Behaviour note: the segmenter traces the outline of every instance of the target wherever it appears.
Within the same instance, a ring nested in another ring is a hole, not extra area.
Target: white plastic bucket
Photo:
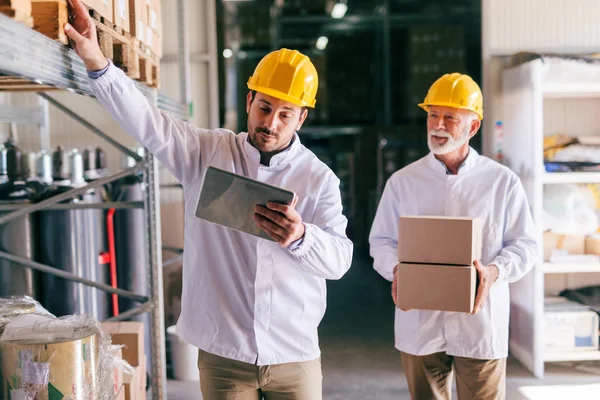
[[[185,381],[190,381],[199,382],[198,357],[198,349],[179,338],[176,332],[176,326],[171,326],[167,328],[167,334],[171,350],[171,358],[173,369],[173,374],[176,380]]]

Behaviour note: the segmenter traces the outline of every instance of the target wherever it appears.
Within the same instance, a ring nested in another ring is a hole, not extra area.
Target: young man
[[[528,206],[524,190],[517,176],[511,170],[479,154],[469,146],[469,141],[479,130],[483,116],[481,90],[469,76],[454,73],[442,76],[432,85],[424,102],[420,106],[428,112],[427,122],[429,155],[396,172],[387,183],[378,208],[370,236],[371,253],[376,271],[392,282],[392,296],[396,302],[398,252],[398,217],[405,215],[435,215],[480,217],[483,227],[483,251],[481,260],[473,260],[480,281],[473,314],[420,310],[396,310],[395,321],[396,348],[400,350],[412,399],[450,399],[452,369],[456,374],[458,399],[504,399],[510,301],[509,296],[509,283],[519,280],[531,269],[538,259],[536,245],[537,235]]]
[[[182,301],[182,312],[177,326],[178,334],[186,341],[198,347],[201,388],[204,399],[285,399],[319,400],[322,395],[322,378],[317,329],[326,309],[326,279],[340,279],[350,267],[353,247],[345,233],[347,221],[343,215],[338,177],[301,143],[297,133],[307,116],[307,109],[314,107],[318,83],[317,71],[308,58],[297,51],[284,49],[268,54],[258,65],[248,84],[250,91],[247,96],[248,132],[238,134],[222,129],[199,129],[171,117],[152,106],[123,72],[108,62],[99,49],[93,22],[79,0],[72,0],[72,25],[66,25],[66,32],[90,74],[90,80],[95,96],[127,132],[148,148],[185,187],[185,242]],[[194,214],[205,170],[210,165],[294,191],[299,197],[291,206],[271,203],[264,207],[256,206],[255,222],[276,241],[271,242],[198,219]]]

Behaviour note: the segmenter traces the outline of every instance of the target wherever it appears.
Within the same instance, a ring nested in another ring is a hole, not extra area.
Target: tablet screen
[[[209,166],[207,170],[199,198],[195,214],[198,218],[269,240],[273,240],[268,234],[261,230],[254,220],[254,209],[256,205],[266,206],[267,202],[275,202],[285,204],[291,204],[295,196],[293,192],[214,167]]]

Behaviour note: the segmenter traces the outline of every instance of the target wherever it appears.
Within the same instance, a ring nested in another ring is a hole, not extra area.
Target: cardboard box
[[[597,314],[584,305],[561,298],[547,298],[545,301],[545,312],[544,314],[546,338],[545,348],[547,352],[560,351],[574,351],[597,350],[599,346],[598,332],[599,318]]]
[[[121,366],[117,365],[113,370],[113,382],[115,390],[115,394],[118,399],[118,395],[119,397],[119,392],[123,392],[124,376],[124,372]],[[123,360],[122,352],[122,348],[117,345],[111,345],[111,354],[115,360]]]
[[[600,235],[598,234],[592,234],[594,235],[590,235],[585,238],[585,254],[587,254],[600,255]]]
[[[477,273],[475,267],[468,266],[416,264],[401,263],[398,267],[397,304],[398,308],[428,310],[449,311],[470,313],[473,309],[476,292]]]
[[[146,380],[147,382],[146,374],[147,367],[146,369],[147,360],[145,355],[143,355],[143,361],[135,370],[133,374],[125,374],[124,379],[124,384],[125,400],[146,400]]]
[[[115,398],[115,400],[125,400],[125,388],[126,387],[122,386],[121,387],[117,394]]]
[[[482,232],[481,221],[477,218],[448,217],[440,216],[404,216],[399,218],[398,227],[398,254],[400,262],[409,263],[420,263],[471,266],[474,260],[481,260],[482,244]]]
[[[153,31],[159,34],[163,33],[162,32],[162,23],[161,6],[161,2],[158,0],[152,0],[148,6],[148,24]]]
[[[546,231],[543,235],[544,257],[544,261],[550,261],[554,250],[564,250],[570,255],[580,255],[586,253],[586,237],[582,235],[573,236],[569,235],[558,235],[550,231]]]
[[[124,360],[128,362],[131,366],[136,367],[142,364],[142,361],[145,355],[144,350],[144,324],[140,322],[103,322],[101,325],[101,329],[105,332],[111,335],[112,340],[112,344],[124,345],[122,351]]]
[[[130,0],[114,0],[113,15],[113,22],[117,27],[122,29],[126,32],[130,32],[130,10],[129,12]]]
[[[143,43],[146,44],[145,35],[146,37],[146,27],[148,24],[148,8],[146,4],[146,0],[129,0],[129,13],[130,31],[131,35],[135,37]]]
[[[89,9],[92,9],[101,16],[108,22],[114,22],[113,7],[113,0],[81,0]]]

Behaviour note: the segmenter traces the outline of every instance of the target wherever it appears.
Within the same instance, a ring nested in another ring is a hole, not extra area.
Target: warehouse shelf
[[[162,247],[160,231],[160,191],[158,179],[158,163],[149,151],[142,157],[130,151],[126,145],[120,143],[46,93],[40,93],[53,88],[93,97],[85,67],[75,52],[67,47],[0,13],[0,91],[21,90],[36,91],[43,100],[40,108],[25,109],[13,107],[0,107],[0,122],[39,124],[43,147],[47,124],[49,103],[137,161],[135,166],[112,175],[95,180],[82,187],[74,188],[37,203],[21,205],[3,204],[0,210],[5,211],[0,218],[0,226],[37,211],[87,209],[96,208],[143,209],[144,236],[148,282],[148,293],[143,295],[89,280],[69,272],[0,250],[0,259],[8,260],[19,265],[116,294],[125,299],[131,299],[141,304],[110,319],[114,321],[127,319],[143,313],[149,313],[150,375],[151,399],[166,399],[166,360],[162,268]],[[186,0],[177,0],[178,52],[181,97],[179,101],[159,93],[157,89],[135,81],[136,86],[154,105],[180,119],[189,119],[189,73],[181,73],[189,70],[189,53],[186,48],[187,23],[185,18]],[[133,174],[140,178],[143,189],[143,201],[108,202],[95,204],[71,202],[67,204],[61,202]],[[214,14],[215,10],[214,0],[206,2],[207,12]]]
[[[0,75],[21,78],[43,86],[48,86],[90,96],[94,96],[88,81],[87,72],[83,63],[73,50],[14,20],[0,13]],[[188,119],[187,106],[162,94],[158,94],[157,105],[162,109],[181,119]],[[135,85],[150,99],[155,90],[139,82]]]
[[[567,263],[544,263],[542,266],[542,270],[544,274],[563,273],[600,273],[600,263],[579,263],[575,264]]]
[[[571,184],[596,183],[600,183],[600,172],[557,172],[549,173],[547,172],[543,174],[542,180],[544,184]]]
[[[31,108],[22,108],[0,105],[0,122],[8,123],[31,124],[36,124],[41,125],[45,123],[44,111],[41,107]]]
[[[600,84],[594,83],[577,83],[573,84],[563,83],[552,83],[542,85],[542,93],[545,98],[589,98],[600,97]]]
[[[504,127],[503,152],[510,155],[509,165],[519,175],[530,206],[534,224],[539,227],[544,226],[545,184],[573,184],[600,183],[600,172],[544,172],[544,134],[555,127],[548,123],[547,114],[557,110],[548,106],[547,97],[574,98],[584,102],[595,102],[589,99],[600,94],[599,85],[595,83],[600,79],[600,66],[592,63],[584,63],[574,60],[551,57],[531,60],[505,69],[502,73],[503,94],[511,100],[504,103]],[[575,259],[574,262],[552,263],[538,263],[527,276],[511,285],[511,307],[518,319],[518,326],[511,324],[511,351],[537,378],[544,378],[545,362],[600,360],[600,351],[581,351],[546,353],[544,345],[547,341],[544,314],[546,275],[579,273],[600,274],[599,262],[588,263]],[[576,117],[565,116],[563,130],[577,130]],[[560,293],[564,289],[576,289],[566,284],[551,289]],[[539,240],[537,246],[538,254],[544,254],[543,241]]]
[[[545,354],[544,359],[545,362],[557,362],[580,361],[595,361],[600,360],[600,351],[594,350],[589,351],[576,351],[554,352],[549,352]]]

